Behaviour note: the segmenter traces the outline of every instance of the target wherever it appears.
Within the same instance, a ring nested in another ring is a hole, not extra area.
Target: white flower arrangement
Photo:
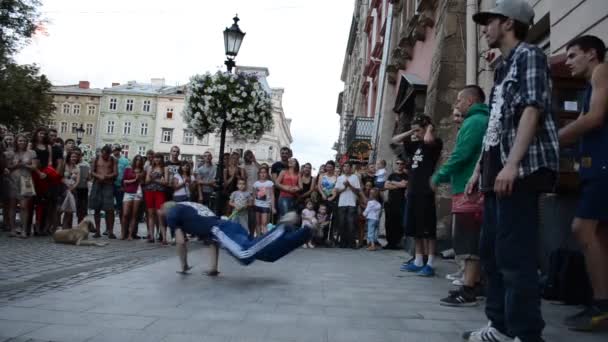
[[[271,97],[261,86],[257,76],[243,73],[234,74],[219,71],[215,74],[193,75],[188,85],[183,116],[185,121],[197,137],[201,138],[205,135],[219,131],[225,119],[227,130],[232,132],[233,136],[238,139],[248,139],[259,140],[265,132],[272,130],[274,122],[272,112]]]

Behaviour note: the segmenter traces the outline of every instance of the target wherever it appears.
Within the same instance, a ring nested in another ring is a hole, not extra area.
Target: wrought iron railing
[[[352,122],[346,134],[345,139],[345,145],[347,149],[350,148],[351,144],[355,141],[361,140],[371,142],[374,124],[374,119],[366,117],[355,117]]]

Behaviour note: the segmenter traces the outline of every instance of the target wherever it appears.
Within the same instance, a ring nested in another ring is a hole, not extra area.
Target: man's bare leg
[[[463,282],[465,286],[472,288],[480,281],[480,265],[479,260],[473,259],[465,259],[464,276],[464,280]]]
[[[176,242],[176,246],[177,252],[180,262],[181,271],[177,272],[183,274],[188,274],[188,272],[192,267],[188,265],[187,258],[187,247],[184,235],[182,229],[175,229]]]
[[[210,257],[209,270],[205,272],[206,275],[211,276],[215,276],[219,275],[218,267],[219,259],[219,248],[217,243],[213,242],[210,246]]]
[[[109,238],[116,238],[113,231],[114,227],[114,222],[115,216],[114,218],[115,213],[113,209],[111,210],[107,210],[105,211],[106,229]]]
[[[94,219],[95,223],[96,231],[95,237],[100,237],[101,235],[100,226],[101,228],[101,217],[100,210],[97,210],[97,208],[94,212]]]

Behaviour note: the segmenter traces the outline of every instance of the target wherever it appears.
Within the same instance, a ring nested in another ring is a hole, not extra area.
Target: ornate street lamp
[[[234,66],[236,65],[235,60],[245,35],[238,26],[239,19],[237,14],[233,19],[234,23],[231,27],[225,29],[223,33],[224,39],[226,59],[225,64],[229,73],[231,73]],[[227,125],[226,120],[224,120],[221,127],[220,136],[220,152],[218,157],[219,159],[216,177],[215,210],[217,215],[221,216],[223,212],[225,200],[222,194],[224,182],[223,174],[224,166],[224,157],[223,159],[225,145]],[[226,108],[226,112],[230,109]]]
[[[233,19],[234,21],[233,25],[229,29],[228,27],[224,30],[223,34],[224,36],[225,52],[227,59],[224,64],[227,66],[228,72],[232,72],[232,68],[236,65],[235,64],[234,60],[238,53],[243,40],[245,35],[241,30],[238,25],[239,19],[237,14]]]
[[[76,129],[76,135],[77,139],[76,143],[78,147],[82,142],[82,139],[85,131],[83,127],[83,124],[80,124],[80,127]]]

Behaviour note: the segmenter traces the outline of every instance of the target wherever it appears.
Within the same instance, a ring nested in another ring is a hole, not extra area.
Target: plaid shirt
[[[495,71],[495,83],[490,96],[490,104],[491,108],[489,124],[483,142],[484,150],[488,151],[490,147],[499,145],[502,164],[505,164],[515,140],[519,121],[524,110],[528,106],[536,107],[540,111],[541,115],[536,133],[524,156],[519,165],[519,177],[526,177],[540,168],[547,168],[558,172],[559,159],[557,130],[551,108],[551,82],[546,55],[538,47],[522,42],[504,59]]]

